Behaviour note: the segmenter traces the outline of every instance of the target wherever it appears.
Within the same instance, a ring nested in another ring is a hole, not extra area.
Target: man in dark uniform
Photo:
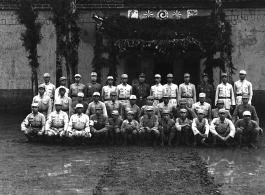
[[[173,119],[170,119],[170,111],[168,110],[163,110],[163,117],[159,120],[159,124],[158,129],[160,133],[161,141],[161,146],[164,146],[164,142],[168,142],[168,145],[171,146],[172,146],[171,141],[169,143],[170,137],[170,136],[172,133],[172,131],[177,131],[173,129],[175,128],[175,123]],[[174,134],[173,139],[175,135],[176,134]]]
[[[206,102],[210,104],[212,107],[212,102],[214,99],[214,93],[213,86],[208,83],[209,78],[207,73],[203,73],[202,78],[202,82],[199,86],[198,84],[197,90],[197,94],[204,93],[206,94]]]
[[[98,92],[101,93],[101,84],[97,83],[97,74],[96,72],[92,72],[91,75],[91,82],[86,84],[86,90],[85,94],[86,100],[88,104],[92,102],[93,100],[93,94],[94,92]]]
[[[85,88],[86,88],[84,84],[80,83],[81,77],[81,75],[80,74],[76,74],[74,78],[75,78],[75,83],[71,85],[70,84],[69,96],[72,100],[73,102],[77,100],[78,98],[77,96],[79,92],[83,92],[81,93],[85,94]]]
[[[146,99],[150,94],[150,86],[148,84],[144,83],[145,79],[145,74],[143,73],[142,72],[139,76],[139,82],[137,84],[133,85],[132,90],[132,94],[136,96],[137,98],[136,104],[139,106],[140,109],[143,105],[146,105]]]
[[[173,107],[172,113],[173,111],[173,117],[175,121],[176,119],[181,117],[180,110],[182,109],[186,109],[187,113],[186,111],[186,117],[190,120],[192,120],[197,117],[197,116],[193,110],[187,107],[187,100],[183,98],[184,99],[180,99],[179,102],[179,107]]]

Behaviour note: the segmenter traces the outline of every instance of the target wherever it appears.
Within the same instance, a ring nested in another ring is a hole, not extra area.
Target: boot
[[[168,146],[172,147],[172,140],[174,139],[176,132],[171,132],[169,137]]]
[[[109,134],[110,134],[110,136],[111,140],[110,145],[114,145],[115,143],[114,133],[112,129]]]
[[[127,133],[123,133],[123,137],[124,141],[123,146],[127,146],[128,145],[127,140],[128,140],[128,136]]]
[[[162,131],[160,137],[161,135],[161,145],[159,145],[163,147],[164,146],[164,142],[165,136],[163,132]]]
[[[188,132],[184,131],[184,141],[186,146],[190,146],[191,144],[189,142],[189,136]]]
[[[120,142],[120,133],[115,133],[115,140],[116,144],[119,144]]]

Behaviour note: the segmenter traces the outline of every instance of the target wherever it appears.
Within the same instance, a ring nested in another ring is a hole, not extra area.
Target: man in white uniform
[[[107,79],[107,85],[102,88],[102,101],[106,103],[106,102],[111,100],[111,92],[117,92],[117,87],[115,86],[113,86],[113,80],[114,80],[113,76],[108,76]]]
[[[150,96],[153,96],[154,98],[154,105],[156,106],[164,100],[162,100],[163,94],[163,88],[165,88],[161,85],[160,81],[161,83],[161,75],[157,74],[155,76],[155,82],[156,84],[152,86],[150,92]]]
[[[168,74],[167,77],[167,81],[168,83],[164,85],[163,94],[164,95],[168,95],[170,100],[169,99],[169,104],[170,104],[174,106],[176,106],[178,101],[177,102],[178,92],[178,86],[176,84],[172,83],[173,79],[173,74]]]
[[[196,92],[195,85],[191,83],[190,82],[190,75],[189,73],[185,73],[184,76],[184,83],[180,84],[179,87],[178,99],[179,99],[183,98],[187,100],[187,107],[191,108],[192,106],[192,104],[196,103]]]
[[[127,85],[128,80],[128,76],[127,74],[123,74],[121,77],[122,83],[117,86],[118,96],[118,100],[124,105],[129,103],[129,98],[132,93],[132,86],[128,84]]]

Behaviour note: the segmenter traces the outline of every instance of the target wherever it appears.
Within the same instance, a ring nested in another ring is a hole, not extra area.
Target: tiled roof
[[[146,9],[169,8],[176,7],[185,9],[188,8],[210,8],[214,4],[215,0],[76,0],[76,4],[78,9],[86,10],[93,9],[130,9],[134,8],[141,9]],[[265,0],[222,0],[224,7],[238,8],[265,7]],[[15,9],[16,5],[19,0],[0,0],[0,9]],[[49,0],[32,0],[35,5],[36,9],[50,9]]]

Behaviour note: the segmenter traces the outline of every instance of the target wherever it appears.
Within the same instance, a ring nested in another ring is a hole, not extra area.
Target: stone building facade
[[[237,69],[233,78],[235,82],[238,78],[238,74],[241,69],[245,69],[248,72],[247,79],[253,83],[254,94],[253,103],[261,114],[264,107],[262,100],[265,95],[265,68],[264,64],[265,60],[265,0],[223,0],[223,5],[228,19],[232,25],[232,41],[234,46],[233,53],[233,64]],[[23,26],[19,25],[14,12],[17,0],[0,0],[0,33],[1,44],[0,49],[0,113],[18,113],[18,110],[22,112],[28,112],[32,97],[31,69],[28,64],[27,54],[20,39],[21,32],[25,30]],[[78,72],[82,73],[83,77],[83,82],[86,83],[90,80],[89,76],[92,69],[92,62],[94,55],[93,47],[95,43],[95,21],[91,18],[94,13],[102,15],[107,12],[117,12],[123,15],[128,15],[129,10],[138,10],[138,17],[144,17],[149,9],[157,17],[158,10],[167,10],[169,17],[173,17],[174,12],[178,11],[184,19],[188,16],[188,10],[197,10],[197,15],[209,15],[214,4],[214,0],[76,0],[77,9],[81,12],[81,17],[79,23],[82,28],[81,35],[81,42],[79,48],[79,59]],[[41,83],[43,73],[48,72],[51,74],[51,82],[55,84],[56,66],[56,36],[54,26],[50,19],[51,14],[50,6],[47,0],[34,0],[35,6],[39,11],[39,19],[43,24],[42,31],[43,39],[38,48],[40,67],[38,71],[39,79],[39,83]],[[147,80],[151,85],[153,81],[154,62],[150,59],[141,62],[142,70],[147,70]],[[180,62],[175,62],[174,67],[175,82],[179,85],[182,81],[183,69]],[[125,73],[129,73],[130,78],[134,77],[136,72],[132,73],[131,68],[127,66],[125,61],[121,61],[118,67],[118,75]],[[220,71],[216,69],[214,74],[215,86],[220,82]],[[200,75],[196,69],[198,83],[203,69],[203,59],[199,69]],[[102,76],[102,80],[104,84],[108,70],[104,68]]]

